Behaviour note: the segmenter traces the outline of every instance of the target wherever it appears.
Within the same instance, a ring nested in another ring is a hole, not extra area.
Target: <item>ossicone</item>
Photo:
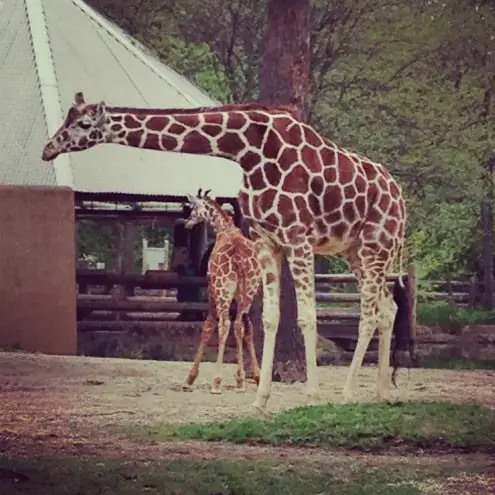
[[[83,92],[77,92],[75,95],[75,104],[77,105],[81,105],[85,104],[85,100],[84,97]]]

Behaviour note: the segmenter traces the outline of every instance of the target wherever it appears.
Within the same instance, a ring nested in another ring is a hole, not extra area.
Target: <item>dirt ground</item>
[[[223,395],[212,395],[208,391],[214,368],[212,363],[203,363],[193,392],[182,392],[181,385],[190,368],[190,363],[97,358],[76,356],[68,357],[21,353],[0,353],[0,455],[30,456],[47,455],[104,456],[108,458],[159,459],[193,458],[198,459],[300,459],[331,462],[337,457],[343,459],[354,456],[374,464],[391,461],[393,455],[371,456],[360,453],[338,452],[331,453],[310,449],[214,445],[205,445],[194,442],[178,444],[147,444],[117,439],[111,435],[111,426],[161,421],[173,423],[219,420],[254,414],[251,408],[255,395],[255,384],[250,384],[246,393],[238,393],[233,389],[235,365],[224,365],[225,386]],[[399,372],[396,395],[399,400],[432,400],[456,402],[474,402],[495,408],[495,371],[462,371],[413,369]],[[341,390],[348,367],[319,367],[321,403],[341,401]],[[268,412],[274,412],[305,404],[304,384],[286,385],[274,383]],[[374,399],[376,367],[364,367],[360,373],[359,388],[362,402]],[[462,461],[453,455],[435,456],[435,462],[481,463],[495,469],[492,460],[480,455],[462,456]],[[428,463],[428,456],[414,458],[397,456],[396,461]]]

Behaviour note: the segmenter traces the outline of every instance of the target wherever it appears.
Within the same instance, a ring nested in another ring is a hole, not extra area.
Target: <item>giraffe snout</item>
[[[59,152],[54,145],[52,141],[49,141],[45,146],[42,152],[42,153],[41,157],[43,161],[51,161],[55,159],[59,154]]]

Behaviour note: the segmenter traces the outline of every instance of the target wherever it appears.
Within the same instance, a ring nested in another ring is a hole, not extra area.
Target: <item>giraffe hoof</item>
[[[308,406],[317,405],[320,401],[320,394],[318,390],[312,390],[307,392],[306,403]]]
[[[256,399],[252,405],[256,411],[259,415],[264,415],[266,411],[267,402],[269,397],[267,396],[257,396]]]
[[[383,391],[377,393],[377,401],[380,402],[384,403],[391,404],[395,402],[393,398],[391,393],[388,391],[385,392]]]
[[[235,391],[238,393],[243,393],[247,391],[247,389],[245,385],[240,386],[236,387]]]
[[[253,412],[254,410],[254,415],[258,417],[264,417],[266,414],[266,410],[260,406],[256,403],[256,402],[252,404]]]
[[[186,383],[182,385],[182,391],[187,392],[192,392],[193,389],[192,386]]]
[[[222,389],[218,388],[211,388],[210,391],[211,394],[216,395],[221,395],[222,393]]]
[[[357,400],[353,393],[351,392],[344,391],[343,396],[343,404],[356,404],[357,402]]]

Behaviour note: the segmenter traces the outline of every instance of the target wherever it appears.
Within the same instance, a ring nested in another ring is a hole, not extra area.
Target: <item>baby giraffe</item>
[[[237,390],[245,391],[245,377],[243,347],[244,338],[250,354],[252,371],[254,380],[258,385],[260,372],[253,341],[253,327],[248,312],[261,284],[261,266],[258,256],[258,247],[254,242],[244,236],[231,217],[216,201],[208,196],[209,190],[202,197],[200,188],[197,197],[187,195],[191,208],[191,213],[184,226],[189,229],[201,222],[208,222],[215,230],[216,240],[208,264],[208,273],[209,277],[208,292],[209,312],[202,329],[200,344],[191,370],[184,386],[186,390],[190,388],[198,375],[204,349],[218,324],[218,352],[215,376],[210,391],[214,394],[222,393],[221,387],[223,358],[230,327],[230,309],[232,301],[236,302],[237,312],[234,322],[234,329],[237,347],[237,371],[236,376]]]

